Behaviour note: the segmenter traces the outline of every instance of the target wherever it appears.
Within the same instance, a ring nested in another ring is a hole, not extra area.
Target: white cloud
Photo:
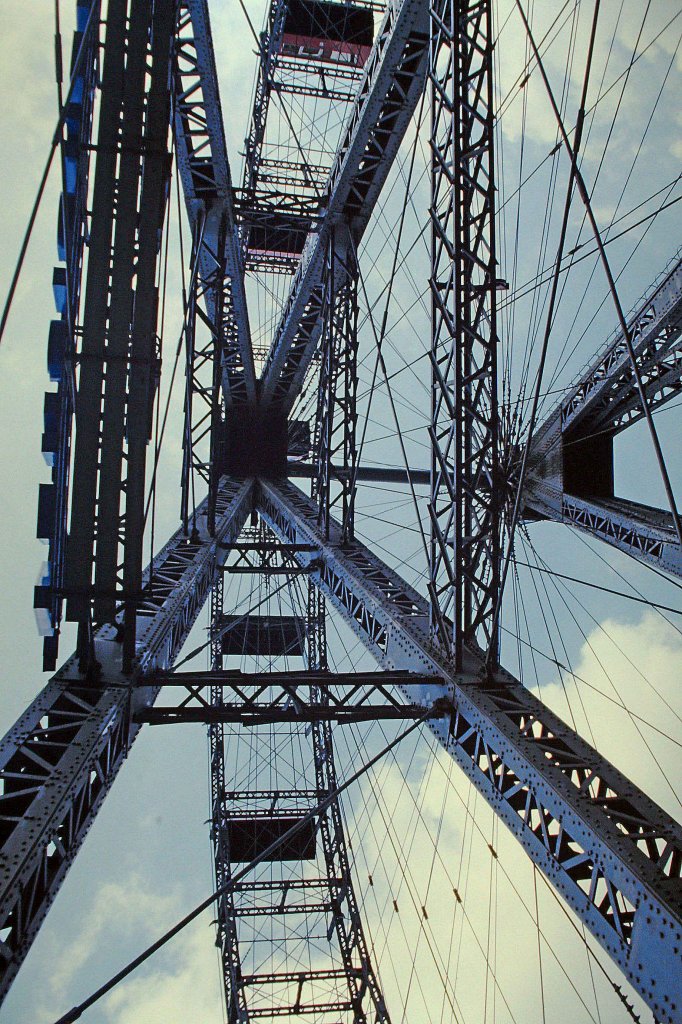
[[[218,955],[212,941],[205,917],[172,941],[166,952],[157,954],[151,971],[140,972],[111,993],[102,1003],[100,1019],[108,1024],[128,1024],[132,1021],[143,1024],[213,1024],[220,1020],[221,984],[218,966]]]
[[[593,737],[599,751],[648,793],[655,794],[659,802],[674,816],[679,816],[680,804],[657,764],[657,759],[674,786],[682,767],[679,747],[633,716],[637,715],[680,740],[679,668],[682,657],[682,634],[654,611],[647,611],[634,623],[607,618],[589,633],[573,666],[575,674],[613,699],[607,700],[584,684],[565,675],[566,688],[579,731],[588,739]],[[565,720],[570,721],[562,687],[558,681],[542,690],[543,699],[555,707]],[[641,737],[651,747],[648,753]],[[612,701],[617,701],[625,707],[619,708]]]
[[[102,946],[110,946],[132,939],[141,946],[147,941],[153,940],[179,916],[181,911],[177,893],[169,892],[162,894],[152,893],[139,877],[132,877],[124,884],[107,882],[99,890],[91,910],[80,915],[83,926],[72,941],[64,943],[53,958],[49,979],[50,999],[60,1006],[72,988],[74,979],[83,979]]]

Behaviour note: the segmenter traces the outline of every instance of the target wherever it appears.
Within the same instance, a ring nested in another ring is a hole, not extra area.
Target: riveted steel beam
[[[647,563],[678,576],[682,574],[682,549],[669,511],[617,497],[614,492],[614,437],[644,415],[626,342],[620,329],[534,434],[529,455],[529,469],[523,498],[527,515],[570,524]],[[682,261],[676,260],[627,323],[648,406],[658,408],[682,392]]]
[[[354,507],[357,461],[356,438],[357,355],[358,347],[358,268],[355,248],[347,226],[341,224],[330,229],[323,278],[323,328],[320,352],[320,372],[313,447],[316,470],[313,480],[313,494],[318,500],[320,519],[325,525],[333,508],[338,507],[347,536],[352,538],[354,531]],[[332,480],[338,485],[336,494],[332,497]]]
[[[342,220],[349,226],[355,245],[359,244],[423,88],[428,47],[428,10],[423,0],[404,0],[389,6],[368,59],[354,105],[350,111],[323,195],[324,218],[318,230],[309,234],[262,376],[262,396],[264,402],[272,402],[289,412],[299,392],[322,331],[322,298],[324,267],[330,227]]]
[[[494,663],[498,649],[496,612],[500,583],[500,501],[497,481],[499,420],[497,402],[497,372],[495,203],[493,105],[493,29],[491,0],[432,0],[428,82],[432,98],[431,147],[431,310],[432,414],[430,432],[432,456],[431,495],[428,507],[431,524],[429,583],[432,631],[447,651],[453,650],[457,665],[461,667],[465,644],[475,642],[490,648]]]
[[[440,696],[452,702],[450,723],[432,719],[427,725],[523,845],[524,849],[571,906],[661,1020],[672,1024],[679,1020],[682,1003],[682,827],[507,672],[486,673],[485,653],[472,644],[465,648],[461,672],[430,639],[428,602],[359,542],[341,547],[341,527],[332,521],[329,540],[318,526],[316,504],[291,484],[261,483],[257,500],[260,514],[286,544],[318,544],[323,564],[311,577],[381,666],[443,676],[444,684],[430,682],[409,689],[409,698],[428,704]],[[303,565],[311,556],[301,553],[296,559]]]
[[[225,545],[235,540],[251,508],[252,483],[224,480],[219,493],[215,537],[207,531],[207,502],[198,509],[196,536],[189,540],[180,529],[154,559],[144,574],[138,612],[137,651],[132,674],[122,672],[122,634],[117,626],[103,626],[95,632],[96,671],[82,675],[76,654],[65,663],[0,743],[0,929],[4,938],[0,946],[0,997],[4,997],[140,728],[133,718],[135,711],[154,702],[159,687],[136,685],[146,674],[169,670],[207,598],[216,567],[225,559]]]
[[[223,310],[224,328],[221,338],[220,358],[224,399],[227,405],[256,400],[256,385],[244,280],[244,254],[235,215],[233,186],[225,139],[207,0],[181,0],[179,7],[175,70],[176,83],[175,126],[178,165],[190,222],[195,233],[199,220],[205,221],[198,258],[201,276],[211,281],[205,295],[208,316],[213,318],[216,308]],[[225,268],[219,281],[212,280],[216,262]]]

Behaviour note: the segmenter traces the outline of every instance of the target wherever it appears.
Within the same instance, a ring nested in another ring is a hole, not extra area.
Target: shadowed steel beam
[[[115,221],[114,197],[116,188],[117,151],[120,141],[126,42],[126,5],[116,0],[108,5],[106,21],[106,46],[103,60],[96,161],[92,199],[92,216],[89,237],[87,276],[82,326],[78,393],[76,401],[77,436],[74,451],[71,518],[65,572],[65,586],[70,593],[66,607],[67,620],[84,621],[89,614],[88,589],[92,583],[96,529],[96,515],[101,435],[101,408],[104,383],[108,316],[108,290],[101,283],[109,280]]]
[[[356,481],[361,482],[398,483],[407,485],[410,483],[429,486],[431,478],[431,470],[410,468],[409,475],[404,468],[396,467],[386,467],[358,466],[356,470]],[[315,476],[317,469],[313,464],[290,461],[287,468],[287,475],[291,478],[311,479]],[[332,464],[332,472],[335,477],[341,477],[343,473],[342,467],[336,464]]]
[[[446,651],[452,651],[460,668],[466,643],[478,642],[490,650],[492,665],[498,660],[497,607],[500,585],[500,502],[498,482],[498,445],[496,292],[498,267],[496,257],[493,104],[493,21],[491,0],[432,0],[428,86],[432,96],[431,149],[431,329],[432,411],[430,431],[432,465],[431,496],[428,508],[431,524],[429,582],[432,630]]]
[[[198,508],[197,537],[190,540],[179,530],[154,559],[144,575],[141,600],[138,606],[137,656],[132,677],[122,674],[122,639],[116,626],[102,626],[95,634],[95,655],[100,668],[88,676],[81,675],[75,654],[60,669],[0,743],[0,998],[5,996],[101,804],[140,729],[133,713],[155,701],[158,686],[133,687],[145,674],[169,670],[205,602],[216,568],[226,557],[225,545],[235,539],[251,509],[252,481],[235,482],[225,478],[219,491],[216,533],[212,538],[207,530],[207,502]]]
[[[153,72],[147,95],[147,119],[144,142],[145,148],[141,186],[136,275],[136,292],[130,342],[131,371],[128,378],[127,415],[125,429],[128,444],[125,489],[126,499],[123,580],[125,594],[137,595],[142,588],[147,445],[153,433],[152,426],[154,399],[160,378],[160,353],[157,349],[156,331],[158,296],[155,286],[156,260],[163,234],[165,203],[158,203],[158,196],[164,195],[169,185],[169,155],[167,149],[168,126],[171,112],[171,99],[168,84],[168,68],[172,59],[174,20],[172,11],[162,4],[154,6],[150,55]],[[136,600],[128,599],[124,611],[124,666],[128,670],[136,654]]]
[[[364,76],[341,139],[323,196],[324,218],[318,231],[309,234],[262,376],[262,397],[265,402],[272,402],[289,412],[300,390],[322,330],[322,284],[329,226],[342,221],[347,222],[357,246],[361,239],[423,88],[428,44],[428,10],[423,0],[403,0],[389,5],[364,71]]]
[[[179,9],[175,75],[176,82],[175,130],[178,164],[190,222],[194,231],[200,216],[205,218],[199,261],[202,277],[209,279],[216,264],[224,265],[223,296],[216,295],[214,286],[204,295],[210,318],[216,308],[223,308],[226,319],[221,357],[223,390],[226,404],[256,400],[256,384],[244,281],[244,256],[235,216],[233,187],[225,139],[207,0],[182,0]]]
[[[290,483],[261,483],[257,498],[259,512],[276,534],[289,544],[318,544],[324,564],[310,576],[381,666],[443,676],[445,684],[430,682],[409,690],[408,699],[429,704],[440,697],[452,702],[450,721],[432,720],[426,724],[518,839],[527,852],[622,970],[661,1021],[676,1024],[682,999],[682,975],[679,936],[682,931],[682,827],[506,671],[485,675],[485,652],[471,644],[465,649],[461,672],[429,638],[429,603],[361,543],[341,547],[339,525],[332,520],[328,541],[318,526],[316,504]],[[312,557],[303,553],[295,557],[303,565]]]
[[[318,502],[321,521],[326,522],[333,507],[338,507],[346,536],[352,539],[354,532],[354,499],[356,487],[355,471],[357,467],[356,424],[358,325],[358,270],[355,246],[345,223],[332,227],[329,233],[327,257],[323,277],[323,328],[320,349],[320,372],[313,449],[316,465],[312,491]],[[332,493],[332,481],[337,485]]]
[[[392,686],[426,685],[432,681],[444,682],[440,677],[430,677],[405,671],[332,672],[311,670],[295,671],[246,673],[239,670],[223,670],[225,671],[159,673],[154,678],[154,684],[160,687],[176,687],[191,688],[219,685],[225,687],[264,686],[323,685],[327,687]]]
[[[299,708],[274,707],[264,702],[246,706],[241,702],[225,702],[218,705],[199,707],[159,707],[147,708],[135,714],[135,722],[154,725],[167,724],[196,724],[229,723],[240,724],[246,727],[275,723],[294,725],[309,722],[334,722],[338,724],[348,724],[369,721],[415,719],[424,718],[426,710],[422,705],[374,705],[339,707],[331,707],[326,704],[305,704]],[[441,707],[432,710],[433,717],[441,717],[446,713]]]
[[[525,500],[526,515],[533,514],[541,518],[561,522],[581,530],[654,567],[682,577],[682,549],[677,538],[671,514],[666,510],[615,497],[605,496],[576,496],[562,492],[550,485],[535,482],[528,487]]]
[[[537,430],[532,442],[524,496],[525,514],[570,524],[660,569],[682,576],[682,550],[670,512],[618,497],[614,492],[614,437],[644,415],[626,341],[620,329]],[[678,259],[627,324],[649,409],[658,408],[682,392],[682,263]]]

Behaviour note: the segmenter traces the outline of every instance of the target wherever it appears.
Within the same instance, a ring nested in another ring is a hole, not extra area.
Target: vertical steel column
[[[128,389],[125,405],[125,438],[127,442],[125,488],[124,550],[123,559],[124,625],[124,670],[129,670],[136,654],[136,621],[142,587],[143,546],[145,526],[145,491],[147,448],[153,432],[153,410],[160,377],[160,347],[156,333],[159,298],[156,284],[157,264],[161,254],[163,231],[170,181],[171,159],[167,148],[171,110],[169,69],[171,65],[174,29],[174,11],[172,5],[155,2],[151,22],[150,55],[147,66],[150,77],[146,103],[137,241],[133,311],[130,335]]]
[[[332,921],[328,933],[336,932],[354,1011],[354,1022],[389,1024],[390,1019],[379,984],[371,963],[358,903],[354,891],[340,803],[337,797],[319,817],[319,827],[328,878]],[[327,654],[325,599],[319,587],[311,581],[308,585],[307,620],[308,668],[315,671],[328,670]],[[331,721],[312,722],[313,747],[318,801],[325,799],[338,785],[335,769]],[[310,704],[329,704],[329,695],[326,687],[314,683],[310,688]]]
[[[116,591],[122,582],[118,569],[121,559],[120,542],[127,511],[127,492],[123,486],[126,468],[124,464],[127,396],[131,377],[129,368],[132,320],[139,301],[148,299],[138,289],[139,218],[141,211],[138,205],[142,175],[145,138],[145,81],[149,59],[150,12],[143,0],[132,0],[127,19],[127,36],[118,160],[114,192],[115,224],[110,269],[110,287],[107,337],[101,411],[102,425],[99,441],[95,566],[94,618],[98,621],[114,621],[117,601]],[[80,419],[77,414],[77,443]],[[104,283],[100,280],[95,286],[101,289]]]
[[[431,151],[432,155],[431,211],[432,263],[430,280],[433,316],[431,357],[433,386],[431,435],[432,457],[430,598],[432,631],[461,667],[464,646],[475,642],[491,648],[495,663],[498,642],[493,617],[499,588],[498,423],[496,372],[496,284],[493,127],[492,0],[431,0],[429,76],[432,105]]]
[[[223,221],[218,235],[219,241],[219,256],[217,272],[219,283],[215,290],[213,337],[212,384],[211,390],[209,451],[208,530],[213,536],[216,520],[216,501],[221,471],[219,463],[220,440],[222,416],[221,382],[222,378],[222,354],[229,351],[233,346],[237,331],[232,331],[233,323],[231,315],[230,288],[226,273],[224,254],[226,226]]]
[[[123,0],[112,0],[107,9],[104,57],[91,223],[88,250],[87,279],[81,341],[78,393],[76,403],[76,438],[73,469],[71,523],[67,546],[65,577],[67,596],[67,619],[82,622],[89,617],[89,592],[92,582],[96,528],[97,491],[102,399],[109,306],[109,281],[114,225],[117,155],[120,140],[126,39],[126,21],[127,5]]]
[[[260,35],[259,69],[255,92],[252,122],[245,143],[244,189],[254,191],[258,182],[262,150],[276,58],[281,42],[288,5],[287,0],[272,0],[268,18],[268,29]]]
[[[86,300],[80,352],[70,536],[67,547],[66,586],[68,617],[81,625],[80,651],[86,662],[92,651],[91,615],[99,622],[113,622],[122,596],[125,603],[124,671],[129,671],[135,656],[135,617],[141,594],[146,448],[150,435],[158,366],[156,327],[158,300],[156,276],[168,188],[171,42],[175,23],[170,6],[141,0],[112,0],[107,9],[107,29],[87,274]]]
[[[331,509],[337,505],[343,527],[345,541],[354,536],[354,505],[356,456],[357,392],[358,306],[357,301],[358,271],[355,249],[347,226],[336,226],[330,230],[323,279],[323,327],[314,450],[316,469],[313,485],[313,496],[317,498],[325,536],[329,536],[329,520]],[[332,498],[331,492],[332,479],[339,485],[339,492]]]
[[[185,324],[186,344],[186,382],[183,439],[183,463],[181,485],[181,517],[185,531],[189,530],[196,498],[197,477],[200,486],[208,487],[209,531],[215,527],[215,500],[220,474],[220,445],[222,410],[222,355],[233,347],[236,333],[231,297],[231,282],[226,276],[224,252],[225,248],[226,226],[220,208],[216,207],[197,220],[192,249],[190,291]],[[197,329],[202,323],[208,334],[204,341],[199,339]],[[215,248],[206,240],[210,237],[218,240]],[[220,223],[216,226],[214,219],[219,217]]]
[[[211,337],[209,348],[197,350],[197,313],[198,257],[205,220],[201,215],[194,226],[190,264],[189,293],[182,298],[185,304],[184,327],[185,357],[185,381],[183,439],[183,458],[181,474],[181,501],[180,516],[185,534],[189,533],[190,502],[193,498],[196,484],[194,477],[195,470],[207,481],[205,464],[201,461],[195,449],[195,412],[194,399],[195,395],[205,400],[210,411],[210,390],[204,386],[201,370],[212,362],[213,346]],[[204,424],[211,414],[203,407],[199,423]],[[205,430],[210,430],[210,423]]]
[[[217,935],[216,944],[220,950],[225,993],[227,1004],[227,1024],[243,1024],[248,1021],[243,988],[240,984],[241,970],[235,912],[234,893],[231,889],[223,892],[217,904]],[[231,865],[228,844],[228,834],[224,826],[225,763],[224,758],[224,725],[213,722],[209,728],[211,790],[211,835],[214,857],[214,868],[216,889],[224,889],[231,876]],[[212,671],[222,671],[222,639],[220,633],[220,624],[223,613],[223,574],[219,571],[215,576],[211,593],[211,635]],[[211,704],[218,707],[223,701],[223,687],[218,684],[210,686]]]

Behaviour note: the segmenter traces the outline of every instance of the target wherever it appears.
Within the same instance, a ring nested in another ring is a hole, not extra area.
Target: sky
[[[603,956],[589,957],[573,922],[506,830],[428,735],[410,739],[350,793],[343,806],[366,927],[393,1021],[623,1022],[630,1019],[599,964],[614,983],[623,984],[617,970]],[[120,773],[0,1014],[0,1024],[50,1024],[207,895],[212,885],[206,736],[200,726],[144,732]],[[677,616],[574,585],[560,584],[519,568],[505,610],[503,659],[536,693],[679,820],[680,732],[678,684],[682,637]],[[624,307],[630,311],[678,251],[679,206],[648,216],[680,193],[680,12],[676,0],[655,0],[645,8],[632,0],[602,2],[591,86],[584,170],[600,224],[624,235],[608,244]],[[0,478],[5,507],[0,553],[2,569],[2,723],[7,729],[46,681],[41,672],[41,643],[33,621],[32,592],[46,550],[34,539],[38,482],[49,479],[40,451],[47,334],[53,311],[51,281],[56,255],[57,176],[50,177],[0,355]],[[501,349],[510,368],[503,395],[516,396],[537,365],[544,293],[515,298],[553,257],[566,182],[566,160],[553,155],[557,132],[536,74],[520,89],[525,50],[522,27],[508,3],[499,4],[498,89],[502,112],[498,136],[501,267],[513,289],[501,316]],[[383,314],[397,222],[406,207],[402,252],[389,311],[385,357],[410,465],[428,466],[426,427],[429,409],[426,233],[420,235],[429,198],[424,168],[428,118],[418,131],[413,124],[362,248],[360,407],[364,423],[374,362],[373,323]],[[0,297],[6,290],[56,120],[53,5],[45,0],[5,0],[1,73],[6,98],[1,115]],[[210,913],[83,1018],[86,1024],[218,1023],[224,1015]],[[616,319],[594,258],[586,258],[567,276],[555,327],[541,417],[612,332]],[[517,542],[519,559],[543,558],[556,570],[679,609],[679,589],[620,554],[553,524],[537,524]],[[219,0],[210,6],[229,154],[237,182],[251,101],[255,61],[253,43],[237,0]],[[359,496],[358,535],[417,586],[424,586],[418,514],[426,529],[425,499],[365,487]],[[573,5],[551,0],[533,7],[538,38],[549,32],[545,63],[572,125],[581,84],[591,4],[573,20]],[[616,493],[657,506],[665,501],[644,427],[639,424],[616,442]],[[161,464],[156,541],[177,528],[181,395],[175,392]],[[380,379],[370,408],[363,462],[400,466],[401,455],[385,383]],[[340,730],[335,744],[341,777],[385,742],[381,726]],[[173,216],[165,368],[171,363],[182,317],[176,222]],[[656,416],[676,495],[682,494],[682,470],[676,412],[670,406]],[[329,617],[335,667],[370,667],[343,627]],[[250,281],[249,298],[257,339],[268,342],[275,301]],[[317,122],[309,140],[323,153],[334,148],[340,113]],[[568,237],[588,250],[582,211],[574,203]],[[405,203],[404,182],[414,138],[418,152],[411,202]],[[260,0],[246,4],[257,30],[265,16]],[[188,645],[204,642],[206,619],[201,617]],[[61,2],[64,38],[68,39],[73,12]],[[60,644],[64,658],[74,640],[67,628]],[[235,760],[250,740],[233,737]],[[268,284],[282,297],[285,278]],[[652,1014],[635,1003],[647,1024]],[[623,79],[634,52],[641,55]]]

